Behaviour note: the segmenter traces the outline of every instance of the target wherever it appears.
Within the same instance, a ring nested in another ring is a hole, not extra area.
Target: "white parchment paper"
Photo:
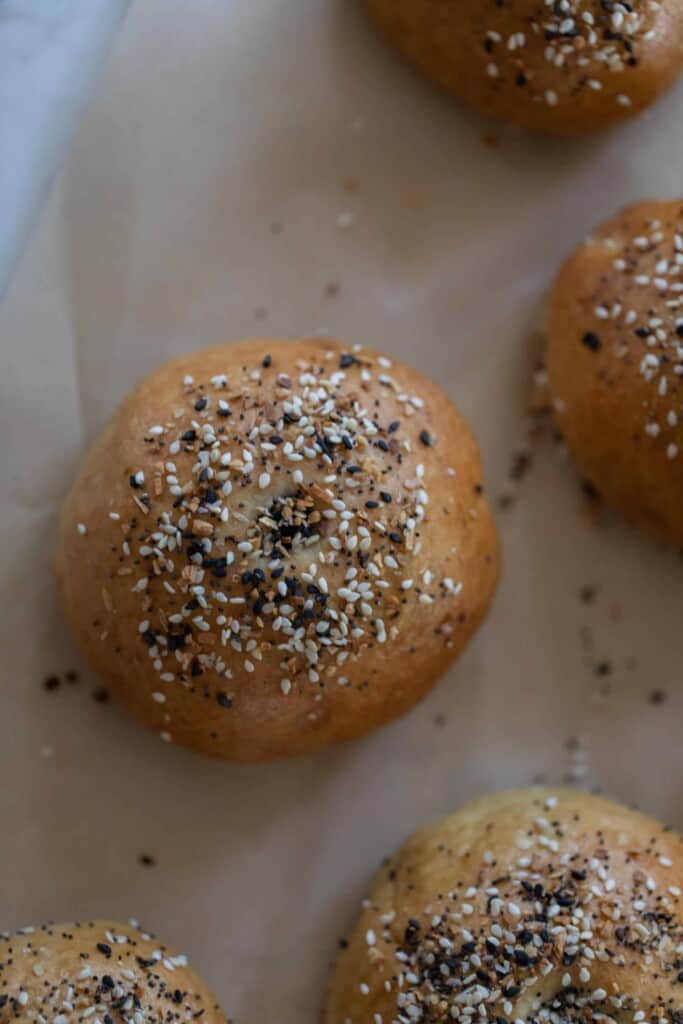
[[[481,442],[492,500],[505,489],[513,456],[526,435],[525,406],[534,360],[530,339],[542,297],[561,257],[594,224],[626,200],[681,193],[683,88],[676,90],[647,116],[606,138],[574,143],[533,139],[486,125],[426,85],[376,38],[353,0],[137,0],[88,116],[0,314],[1,669],[0,710],[0,927],[87,916],[138,917],[192,957],[238,1024],[303,1024],[317,1021],[329,963],[377,861],[420,823],[492,788],[574,776],[681,826],[682,586],[680,557],[611,518],[589,515],[575,475],[556,444],[538,444],[514,504],[497,515],[505,549],[503,582],[489,621],[453,671],[411,716],[364,741],[283,766],[239,767],[211,763],[162,743],[92,695],[100,684],[78,657],[56,606],[50,567],[59,502],[85,445],[134,381],[168,356],[215,341],[326,330],[345,339],[380,346],[434,374],[469,417]],[[51,693],[42,684],[51,673],[63,680]],[[591,603],[579,600],[581,587],[596,588]]]

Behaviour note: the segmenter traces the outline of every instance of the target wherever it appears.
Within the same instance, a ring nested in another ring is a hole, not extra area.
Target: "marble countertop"
[[[4,292],[40,206],[59,167],[92,88],[95,77],[129,5],[130,0],[28,0],[0,0],[0,298]]]

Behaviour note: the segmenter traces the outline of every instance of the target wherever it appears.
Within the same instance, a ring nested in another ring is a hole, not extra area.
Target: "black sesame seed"
[[[427,430],[421,430],[419,437],[422,444],[429,447],[433,444],[433,440],[431,436]]]
[[[272,364],[272,357],[270,354],[266,354],[262,361],[262,368],[269,368]]]
[[[194,405],[194,409],[199,412],[203,411],[206,407],[208,403],[206,397],[201,397],[196,401]]]
[[[583,344],[592,351],[598,351],[601,346],[601,342],[598,336],[592,332],[586,332],[581,339]]]
[[[339,365],[341,369],[345,369],[351,366],[357,362],[356,357],[349,353],[343,353],[340,358],[340,362]]]
[[[216,696],[217,703],[224,708],[231,708],[233,705],[233,700],[227,693],[223,692],[219,692]]]
[[[112,951],[110,946],[105,943],[99,942],[96,947],[98,951],[105,955],[108,959],[111,955]]]

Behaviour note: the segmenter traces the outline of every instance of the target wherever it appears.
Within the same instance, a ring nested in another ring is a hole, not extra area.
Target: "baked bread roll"
[[[548,328],[548,373],[559,426],[582,474],[606,500],[638,524],[680,545],[683,539],[683,200],[641,203],[628,207],[601,227],[565,263],[554,286],[550,304]]]
[[[162,1024],[227,1024],[226,1018],[203,982],[188,968],[186,957],[175,955],[136,925],[99,921],[28,928],[10,936],[0,935],[0,1024],[16,1022],[40,1024]]]
[[[407,711],[446,670],[482,620],[492,596],[498,572],[497,538],[485,497],[478,451],[468,428],[442,391],[415,371],[375,353],[320,340],[268,341],[209,348],[172,361],[143,382],[126,400],[91,450],[64,506],[56,565],[65,613],[88,658],[140,718],[167,739],[225,759],[258,760],[295,755],[362,734]]]
[[[370,13],[384,33],[424,73],[482,113],[535,130],[563,135],[575,135],[602,130],[650,105],[678,77],[683,61],[683,0],[636,0],[629,2],[594,0],[373,0],[366,0]]]
[[[578,792],[532,789],[486,797],[414,836],[380,870],[362,914],[333,977],[325,1024],[396,1024],[485,1021],[501,1024],[680,1023],[683,1004],[681,889],[683,882],[683,851],[680,838],[650,819],[604,799]]]

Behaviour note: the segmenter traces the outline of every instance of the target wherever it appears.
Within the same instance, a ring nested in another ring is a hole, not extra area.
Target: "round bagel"
[[[645,109],[678,78],[683,62],[683,0],[634,0],[630,2],[591,0],[421,0],[366,0],[369,12],[384,34],[426,75],[482,113],[537,131],[563,135],[578,135],[602,130]]]
[[[680,837],[648,818],[602,798],[578,792],[532,789],[486,797],[413,836],[381,869],[333,977],[325,1024],[401,1024],[483,1020],[522,1024],[549,1022],[621,1024],[633,1021],[678,1024],[681,1018],[681,982],[683,847]]]
[[[91,450],[65,502],[57,561],[59,586],[67,617],[89,659],[139,718],[169,739],[207,754],[237,760],[263,760],[294,755],[358,736],[409,710],[448,667],[484,618],[499,573],[497,536],[483,491],[480,459],[470,431],[446,396],[420,374],[377,353],[309,338],[300,341],[258,341],[197,351],[163,366],[129,396]]]

